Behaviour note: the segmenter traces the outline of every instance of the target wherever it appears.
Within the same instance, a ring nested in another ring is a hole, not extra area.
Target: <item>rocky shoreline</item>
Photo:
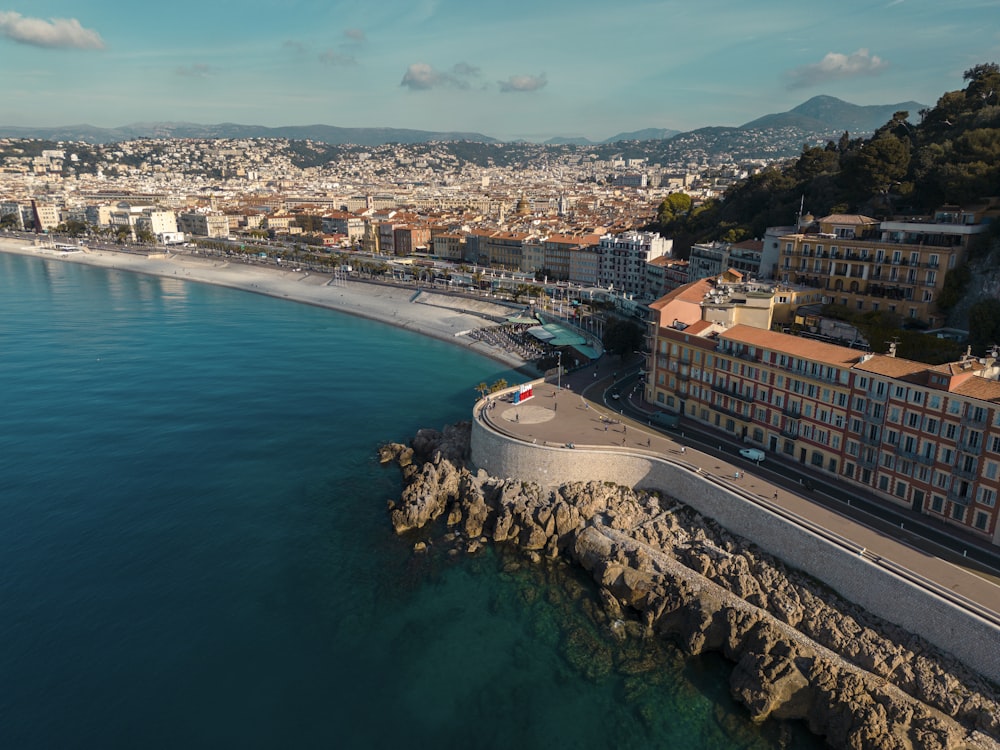
[[[400,465],[405,484],[399,501],[390,503],[390,518],[400,535],[436,523],[450,542],[473,554],[490,542],[518,547],[534,560],[562,558],[587,570],[596,582],[608,628],[628,641],[656,638],[671,639],[691,655],[716,650],[733,663],[729,690],[757,722],[770,718],[802,721],[833,748],[1000,748],[1000,691],[926,642],[869,614],[670,498],[600,482],[576,483],[553,488],[471,472],[467,464],[471,426],[464,423],[438,430],[421,430],[408,446],[396,443],[381,446],[380,461]]]

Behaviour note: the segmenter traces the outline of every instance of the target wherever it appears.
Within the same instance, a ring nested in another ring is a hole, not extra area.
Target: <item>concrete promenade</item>
[[[852,543],[871,559],[883,561],[916,574],[1000,617],[1000,587],[991,576],[981,574],[961,565],[961,560],[950,562],[917,540],[907,539],[905,533],[891,534],[812,501],[803,495],[744,468],[745,462],[735,463],[713,456],[685,444],[682,432],[663,434],[600,403],[600,395],[613,384],[613,373],[589,367],[572,375],[562,377],[561,390],[553,383],[535,383],[533,398],[519,405],[498,398],[483,416],[491,428],[512,438],[541,446],[564,448],[571,444],[578,450],[589,448],[668,458],[726,485],[736,492],[749,493]]]

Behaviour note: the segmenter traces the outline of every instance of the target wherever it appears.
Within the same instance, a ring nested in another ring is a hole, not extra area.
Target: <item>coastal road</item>
[[[1000,549],[962,529],[950,525],[936,518],[915,512],[910,509],[891,505],[858,487],[842,483],[812,471],[806,466],[778,454],[768,453],[765,461],[759,464],[743,459],[738,452],[744,445],[687,419],[682,419],[680,427],[674,433],[676,438],[709,454],[725,458],[749,472],[764,477],[790,491],[797,492],[818,504],[849,516],[863,523],[908,543],[932,551],[943,559],[975,571],[996,583],[1000,583]],[[607,386],[602,393],[602,402],[639,421],[648,421],[649,413],[642,403],[641,376],[635,369]],[[609,399],[612,392],[620,392],[619,400]],[[641,390],[633,394],[633,389],[638,383]],[[653,424],[647,429],[658,430]]]
[[[798,473],[769,457],[759,467],[738,457],[738,444],[720,441],[717,436],[689,429],[687,424],[677,431],[659,431],[647,424],[648,412],[636,412],[629,399],[631,371],[616,379],[613,367],[599,364],[563,377],[561,392],[553,382],[536,386],[534,398],[521,405],[500,401],[490,412],[487,420],[501,432],[534,444],[619,449],[679,459],[731,484],[737,490],[768,499],[789,512],[849,540],[871,554],[893,562],[1000,616],[1000,574],[986,563],[963,556],[964,546],[956,551],[950,534],[942,534],[942,542],[950,543],[946,549],[922,536],[904,520],[902,530],[897,523],[867,512],[850,492],[843,494],[826,479],[816,481],[815,486],[823,486],[823,492],[803,490]],[[619,399],[610,398],[612,386],[621,394]],[[608,403],[603,403],[607,391]]]

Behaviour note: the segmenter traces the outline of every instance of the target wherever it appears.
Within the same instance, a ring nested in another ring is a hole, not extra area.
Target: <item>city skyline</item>
[[[391,1],[374,6],[301,0],[198,4],[180,0],[170,5],[131,6],[126,14],[105,0],[82,7],[62,0],[43,1],[0,9],[0,61],[6,71],[0,93],[9,104],[1,125],[44,127],[77,124],[114,127],[142,121],[229,122],[270,126],[324,124],[345,127],[387,127],[439,131],[473,131],[501,139],[583,137],[598,141],[620,133],[650,128],[688,130],[710,125],[737,126],[768,113],[787,111],[815,95],[827,94],[861,106],[915,100],[932,106],[944,92],[961,88],[963,70],[1000,59],[1000,5],[994,0],[961,0],[944,6],[925,0],[850,1],[837,5],[770,0],[754,5],[723,0],[701,4],[627,1],[613,6],[588,0],[535,3],[513,0],[499,9],[449,0]]]

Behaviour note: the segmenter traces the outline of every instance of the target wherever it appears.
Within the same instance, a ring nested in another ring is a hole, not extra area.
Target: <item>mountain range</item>
[[[502,143],[500,139],[474,132],[441,132],[392,128],[347,128],[318,124],[314,125],[271,127],[225,123],[209,125],[183,122],[141,122],[115,128],[102,128],[84,124],[58,127],[34,127],[0,126],[0,137],[107,143],[144,138],[276,138],[294,140],[310,140],[335,145],[349,144],[375,146],[390,143],[412,144],[436,141],[470,141],[484,143]],[[798,140],[847,131],[854,137],[868,135],[889,120],[896,111],[907,110],[912,116],[927,106],[912,101],[897,104],[860,106],[829,96],[817,96],[786,112],[766,115],[731,130],[742,131],[791,130],[790,137]],[[669,140],[683,134],[679,131],[661,128],[649,128],[641,130],[621,133],[601,141],[591,141],[585,138],[551,138],[543,145],[599,145],[624,142]]]

